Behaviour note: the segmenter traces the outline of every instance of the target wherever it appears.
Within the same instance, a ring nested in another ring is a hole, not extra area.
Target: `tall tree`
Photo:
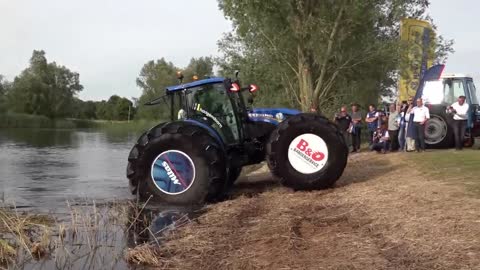
[[[278,85],[279,81],[290,98],[294,100],[303,111],[320,108],[327,108],[333,104],[359,96],[366,101],[373,101],[382,93],[387,92],[395,83],[392,73],[397,69],[399,44],[398,39],[400,18],[405,17],[422,18],[429,3],[425,0],[327,0],[323,1],[309,0],[288,0],[284,1],[272,0],[219,0],[219,5],[225,16],[233,22],[234,32],[223,39],[219,44],[226,60],[220,61],[221,68],[228,71],[228,67],[237,65],[235,61],[244,58],[244,69],[254,68],[262,74],[268,74],[270,78],[262,80]]]
[[[6,105],[7,106],[6,100],[7,92],[9,87],[9,83],[6,81],[2,75],[0,75],[0,112],[4,112],[7,111]]]
[[[138,114],[137,114],[139,118],[147,118],[151,119],[166,118],[168,110],[167,110],[165,105],[161,105],[152,107],[142,105],[147,102],[165,94],[165,87],[176,84],[176,79],[175,75],[177,68],[170,62],[168,62],[163,58],[156,61],[152,60],[146,63],[142,68],[139,76],[136,81],[138,86],[142,89],[142,94],[139,99]]]
[[[191,82],[194,75],[201,79],[213,75],[214,60],[210,57],[191,58],[188,66],[183,69],[179,68],[162,58],[156,61],[148,61],[143,67],[137,80],[137,84],[142,90],[142,94],[137,103],[138,105],[137,118],[164,119],[168,118],[170,112],[167,104],[162,103],[156,106],[144,106],[145,103],[165,94],[165,87],[178,84],[178,82],[175,75],[177,71],[182,71],[184,76],[184,82]]]
[[[191,81],[193,77],[193,76],[197,76],[199,80],[200,79],[204,79],[205,77],[209,77],[213,75],[213,70],[214,62],[212,58],[210,57],[202,57],[198,58],[191,58],[190,62],[183,72],[185,77],[186,81]]]
[[[44,51],[34,51],[30,60],[30,66],[14,79],[11,91],[9,91],[8,100],[11,107],[14,111],[24,113],[44,115],[52,118],[59,117],[64,117],[70,115],[74,98],[83,88],[79,80],[79,74],[71,71],[67,68],[63,66],[59,66],[54,62],[48,64]]]

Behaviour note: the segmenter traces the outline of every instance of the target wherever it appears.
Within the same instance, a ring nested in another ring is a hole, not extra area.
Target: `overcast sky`
[[[143,64],[149,60],[164,57],[178,66],[186,66],[191,57],[218,55],[216,43],[223,33],[230,30],[230,24],[219,10],[216,0],[128,0],[0,0],[0,72],[10,80],[28,65],[28,61],[34,48],[46,50],[48,61],[54,61],[80,73],[80,78],[84,88],[80,95],[81,99],[106,99],[113,94],[129,97],[138,97],[142,92],[136,87],[135,80]],[[432,0],[430,12],[439,28],[439,32],[447,38],[455,39],[455,54],[450,56],[447,65],[447,72],[460,72],[472,74],[478,79],[480,74],[476,67],[480,61],[480,36],[476,30],[479,21],[478,14],[479,2],[470,0]]]

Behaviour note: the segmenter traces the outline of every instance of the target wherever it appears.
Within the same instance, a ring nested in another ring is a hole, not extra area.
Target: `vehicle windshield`
[[[189,94],[187,95],[188,105],[190,109],[191,117],[200,121],[205,122],[217,130],[226,142],[236,142],[239,138],[239,134],[235,110],[225,90],[225,87],[223,83],[218,83],[214,84],[208,84],[192,88],[188,90]]]
[[[446,78],[446,79],[435,81],[427,81],[425,84],[422,97],[425,103],[434,104],[451,104],[457,101],[458,97],[463,95],[469,99],[471,104],[478,104],[478,101],[476,89],[472,80],[470,80],[463,78]]]

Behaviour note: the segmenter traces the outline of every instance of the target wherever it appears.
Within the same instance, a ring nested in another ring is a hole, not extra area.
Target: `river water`
[[[127,249],[146,242],[159,240],[155,238],[168,229],[174,229],[175,225],[188,219],[185,213],[190,211],[174,209],[164,205],[150,205],[146,207],[139,204],[129,192],[128,183],[125,175],[128,153],[141,132],[86,130],[13,129],[0,129],[0,205],[14,206],[18,211],[37,214],[49,214],[58,222],[74,228],[67,232],[61,244],[56,244],[50,255],[38,260],[25,252],[17,255],[16,262],[8,267],[14,269],[128,269],[137,267],[128,264],[123,258]],[[126,215],[127,221],[111,221]],[[52,235],[52,242],[58,243],[57,239]],[[15,240],[14,234],[10,234],[10,240]]]
[[[0,129],[0,199],[14,205],[18,208],[23,208],[37,212],[60,212],[65,210],[66,201],[96,200],[100,201],[131,198],[128,189],[128,184],[125,174],[128,153],[140,133],[130,132],[83,130],[16,129]]]

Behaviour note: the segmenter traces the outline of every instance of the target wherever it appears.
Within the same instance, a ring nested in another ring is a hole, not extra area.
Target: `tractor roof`
[[[221,77],[214,77],[212,78],[211,78],[195,81],[188,83],[182,84],[180,85],[170,86],[166,88],[167,92],[171,92],[178,91],[203,85],[215,83],[220,83],[224,82],[225,79]]]
[[[455,73],[446,73],[441,75],[442,78],[471,78],[473,77],[467,74]]]

